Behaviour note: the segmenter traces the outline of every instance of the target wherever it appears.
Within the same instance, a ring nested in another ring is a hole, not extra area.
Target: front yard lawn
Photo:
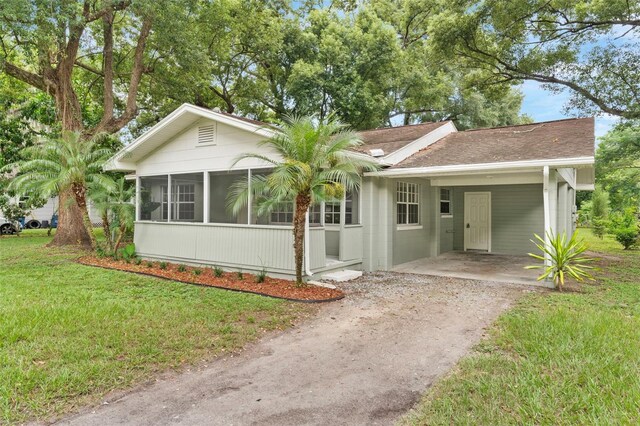
[[[177,283],[138,275],[83,266],[71,261],[80,254],[67,250],[51,249],[43,247],[49,240],[42,231],[27,231],[21,237],[0,237],[0,424],[50,418],[85,404],[94,403],[111,390],[123,389],[150,378],[160,371],[206,360],[227,351],[232,351],[259,337],[263,331],[284,328],[310,307],[263,297]]]
[[[580,235],[588,241],[593,251],[600,253],[598,284],[583,286],[583,292],[534,294],[521,300],[516,307],[500,317],[485,340],[446,378],[431,389],[418,407],[403,420],[403,424],[640,424],[640,251],[622,251],[612,238],[596,239],[589,230],[580,230]]]

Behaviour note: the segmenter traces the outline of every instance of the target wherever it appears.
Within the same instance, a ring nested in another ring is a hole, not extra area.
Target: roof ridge
[[[433,124],[443,124],[452,120],[446,120],[444,121],[426,122],[413,124],[398,126],[386,127],[371,129],[362,130],[358,131],[358,133],[367,132],[379,131],[384,130],[391,130],[398,129],[406,127],[413,127],[422,125]]]
[[[544,121],[537,122],[516,124],[512,125],[508,125],[492,127],[487,127],[471,129],[463,130],[459,132],[463,132],[461,133],[468,132],[487,130],[494,130],[498,129],[518,127],[538,125],[542,125],[550,123],[562,122],[567,121],[589,119],[595,119],[591,116],[589,117],[572,117],[560,119]]]

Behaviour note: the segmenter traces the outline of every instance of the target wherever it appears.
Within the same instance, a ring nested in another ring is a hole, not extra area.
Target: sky
[[[569,93],[565,92],[559,93],[552,93],[543,89],[539,83],[531,81],[526,81],[521,87],[524,97],[522,108],[522,112],[528,115],[536,122],[554,120],[574,117],[571,115],[566,115],[562,108],[567,104],[569,97]],[[614,116],[604,115],[596,118],[595,131],[596,137],[602,137],[608,130],[614,126],[618,119]]]

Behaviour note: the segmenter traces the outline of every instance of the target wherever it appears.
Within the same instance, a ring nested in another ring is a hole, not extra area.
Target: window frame
[[[420,215],[421,211],[420,204],[420,192],[421,188],[420,184],[411,182],[397,181],[396,184],[396,225],[400,228],[420,228],[421,224]],[[411,206],[417,206],[415,211],[416,222],[410,221],[411,213]],[[404,206],[404,221],[400,222],[401,215],[399,211],[401,206]]]
[[[440,188],[439,201],[439,210],[441,217],[448,218],[453,217],[453,213],[452,206],[453,206],[452,199],[452,192],[451,188]],[[443,214],[442,210],[443,204],[448,204],[448,212]],[[448,199],[443,199],[443,191],[447,191],[448,195]]]

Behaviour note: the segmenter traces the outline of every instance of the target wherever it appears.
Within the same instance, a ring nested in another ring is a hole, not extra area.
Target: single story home
[[[533,249],[530,239],[547,231],[574,233],[576,214],[575,199],[577,190],[592,190],[594,185],[594,118],[581,118],[458,132],[452,121],[361,131],[363,143],[353,155],[369,156],[380,164],[381,170],[364,174],[359,190],[348,193],[341,199],[316,205],[309,211],[309,230],[305,245],[306,274],[311,275],[346,269],[369,271],[388,270],[399,264],[452,251],[478,251],[503,254],[525,254]],[[271,274],[294,275],[292,225],[293,205],[285,203],[265,217],[257,216],[250,200],[245,210],[237,215],[231,215],[225,207],[228,190],[235,181],[268,171],[268,165],[250,158],[231,166],[238,155],[252,151],[274,156],[268,147],[257,144],[277,130],[260,122],[188,104],[184,104],[118,153],[108,162],[107,169],[131,173],[137,184],[135,235],[136,250],[142,257],[252,271],[265,269]]]

